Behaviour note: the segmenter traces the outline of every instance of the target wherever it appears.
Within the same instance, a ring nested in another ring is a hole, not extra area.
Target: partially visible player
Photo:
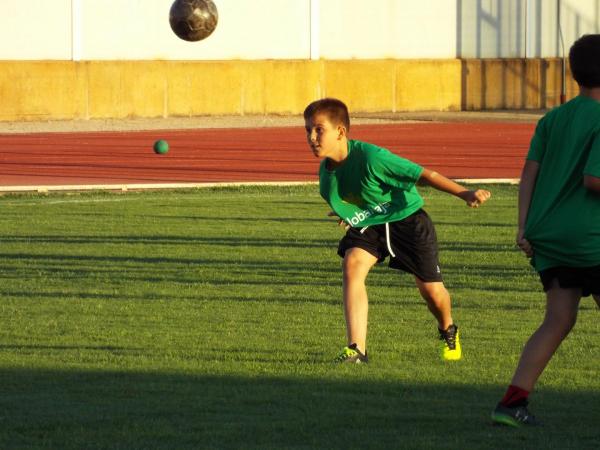
[[[424,203],[416,188],[417,181],[458,197],[471,207],[478,207],[491,196],[487,190],[468,190],[438,173],[427,169],[377,146],[349,138],[350,121],[347,106],[341,101],[330,97],[310,103],[303,112],[308,143],[315,156],[322,158],[319,173],[321,195],[347,228],[346,234],[339,244],[338,253],[343,259],[343,298],[347,332],[347,344],[336,359],[337,362],[354,363],[368,362],[366,339],[367,331],[368,301],[365,280],[372,266],[390,256],[389,267],[412,273],[418,289],[436,320],[441,342],[442,360],[457,360],[462,357],[458,329],[452,318],[450,297],[444,285],[438,258],[437,238],[433,224],[422,207]]]
[[[581,89],[579,95],[567,103],[547,113],[538,123],[522,173],[519,194],[519,215],[516,241],[538,272],[546,295],[546,313],[541,326],[535,331],[526,344],[508,390],[492,413],[492,421],[517,427],[523,424],[534,425],[539,423],[527,408],[529,394],[554,353],[575,324],[581,297],[592,295],[600,307],[600,34],[582,36],[571,47],[569,57],[572,74]]]

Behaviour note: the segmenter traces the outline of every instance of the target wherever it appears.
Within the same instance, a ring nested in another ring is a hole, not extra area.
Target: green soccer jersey
[[[538,271],[558,266],[585,267],[600,265],[600,196],[586,189],[583,184],[584,174],[600,178],[600,103],[588,97],[578,96],[567,103],[549,112],[539,121],[526,159],[537,161],[540,166],[526,222],[525,237],[533,244],[534,252],[532,264]]]
[[[319,174],[321,195],[339,217],[353,227],[362,227],[400,220],[410,215],[422,207],[424,203],[415,186],[416,181],[420,178],[423,168],[415,163],[400,157],[383,148],[356,140],[348,140],[348,155],[344,163],[332,170],[327,170],[327,159],[323,160],[320,166]]]

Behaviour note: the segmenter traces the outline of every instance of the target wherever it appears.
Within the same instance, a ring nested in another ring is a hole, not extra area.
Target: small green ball
[[[157,140],[154,144],[153,148],[155,153],[158,154],[166,154],[169,150],[169,146],[168,141],[160,139],[162,140]]]

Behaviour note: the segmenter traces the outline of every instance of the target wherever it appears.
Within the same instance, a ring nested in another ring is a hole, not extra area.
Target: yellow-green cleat
[[[334,359],[334,363],[368,363],[368,357],[366,353],[363,354],[358,348],[356,344],[351,344],[351,345],[344,347],[337,357]]]
[[[441,349],[441,357],[443,361],[456,361],[461,359],[462,353],[458,328],[456,325],[452,324],[445,330],[438,329],[439,333],[439,338],[442,342]]]

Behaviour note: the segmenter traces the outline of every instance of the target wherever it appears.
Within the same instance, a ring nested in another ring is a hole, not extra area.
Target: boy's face
[[[345,136],[345,128],[341,125],[334,125],[330,120],[327,114],[323,113],[317,113],[307,120],[306,119],[305,126],[308,143],[314,155],[319,158],[335,156],[339,153],[342,141],[342,137]]]

